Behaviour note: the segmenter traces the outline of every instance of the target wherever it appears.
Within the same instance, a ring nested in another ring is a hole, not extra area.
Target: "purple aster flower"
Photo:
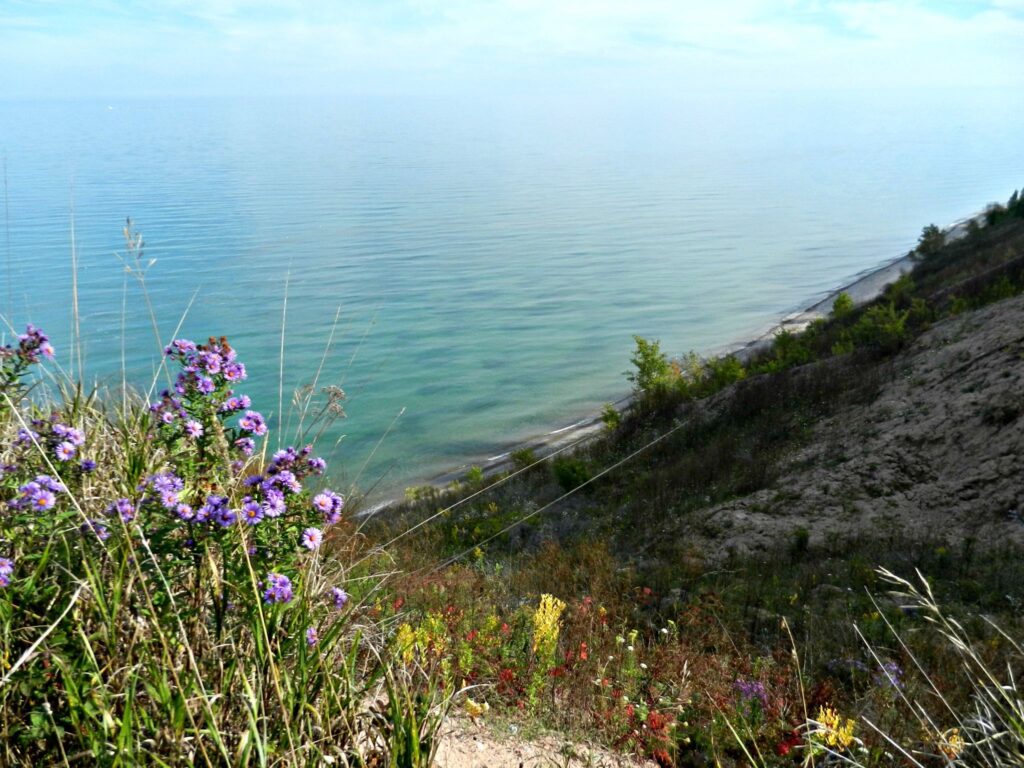
[[[204,434],[204,429],[201,423],[195,420],[189,420],[185,426],[185,433],[192,438],[198,438]]]
[[[43,511],[51,509],[55,505],[56,499],[54,493],[47,489],[41,488],[31,495],[31,504],[33,508],[39,511]]]
[[[18,428],[17,437],[15,441],[16,444],[27,444],[39,440],[39,435],[37,432],[23,428]]]
[[[47,475],[40,475],[35,478],[33,482],[37,484],[41,487],[45,488],[55,493],[65,492],[66,488],[61,482]]]
[[[79,466],[80,470],[84,473],[90,473],[95,470],[97,465],[95,461],[90,459],[85,459],[80,462]]]
[[[205,351],[199,354],[200,364],[205,368],[206,372],[212,375],[220,372],[222,368],[222,359],[220,355],[215,352]]]
[[[326,461],[320,457],[313,457],[308,460],[307,464],[309,471],[316,475],[322,475],[326,468]]]
[[[248,437],[244,437],[235,441],[235,446],[239,448],[245,455],[250,456],[252,455],[255,449],[255,444],[253,439]]]
[[[213,380],[205,376],[199,375],[196,379],[196,389],[202,394],[209,394],[213,392],[215,388]]]
[[[168,510],[175,510],[179,502],[178,494],[176,491],[166,490],[160,493],[161,504]]]
[[[331,590],[331,595],[334,606],[336,610],[342,610],[348,601],[349,600],[349,596],[345,590],[339,587],[333,587]]]
[[[136,512],[135,507],[129,499],[125,498],[120,498],[109,506],[106,511],[108,515],[116,513],[125,524],[135,519]]]
[[[228,397],[220,408],[220,412],[230,413],[246,409],[251,406],[251,401],[249,397],[245,395]]]
[[[110,533],[105,525],[95,520],[90,520],[82,524],[81,529],[84,534],[92,533],[101,541],[105,541],[110,537]]]
[[[319,529],[312,527],[304,529],[301,539],[301,545],[312,551],[318,549],[322,542],[323,536],[323,532]]]
[[[310,626],[306,629],[305,634],[306,642],[309,647],[313,647],[317,645],[318,641],[318,633],[315,627]]]
[[[272,489],[265,492],[263,506],[263,508],[267,517],[274,518],[281,516],[286,510],[286,504],[284,495],[279,491]]]
[[[175,339],[169,346],[165,348],[165,354],[170,355],[184,355],[187,353],[196,351],[196,344],[188,339]]]
[[[29,324],[26,329],[26,333],[19,336],[19,346],[18,355],[25,361],[29,363],[36,363],[41,355],[49,359],[53,359],[54,351],[47,336],[40,330]]]
[[[72,443],[65,441],[57,445],[55,452],[57,458],[61,461],[68,461],[75,457],[76,449]]]
[[[215,519],[218,525],[219,525],[223,528],[229,528],[237,521],[238,517],[236,511],[224,506],[218,512]]]
[[[289,470],[281,470],[274,478],[277,485],[288,489],[295,493],[301,492],[302,488],[301,482],[297,478],[294,473]]]
[[[295,460],[297,455],[295,450],[292,446],[286,449],[282,449],[275,452],[272,457],[272,462],[275,466],[283,468],[292,464]]]
[[[278,573],[272,572],[268,573],[265,581],[264,600],[269,604],[290,602],[293,598],[293,591],[291,582],[288,577]]]
[[[874,674],[874,681],[877,686],[885,688],[891,688],[897,690],[903,689],[904,685],[902,681],[903,670],[896,662],[886,662],[880,666],[879,670]]]
[[[191,506],[185,503],[180,503],[176,508],[176,514],[181,521],[190,522],[196,518],[196,513]]]
[[[153,475],[149,478],[149,482],[153,489],[159,493],[167,491],[180,491],[184,488],[184,484],[182,480],[171,472],[165,472]]]
[[[75,446],[82,446],[85,441],[84,433],[78,429],[69,427],[67,428],[64,436],[68,442]]]
[[[229,381],[241,381],[245,379],[247,374],[244,365],[240,363],[228,363],[223,368],[223,374],[225,379]]]
[[[264,511],[260,505],[253,501],[248,501],[242,505],[242,519],[249,525],[256,525],[264,519]]]
[[[313,502],[314,508],[322,513],[326,524],[335,524],[340,521],[344,501],[342,497],[330,490],[325,490],[314,497]]]
[[[14,568],[14,561],[10,558],[0,557],[0,587],[9,587]]]
[[[267,429],[263,416],[259,412],[248,410],[239,422],[239,427],[258,436],[266,435]]]
[[[746,701],[758,701],[763,707],[767,707],[768,699],[764,685],[761,681],[737,679],[733,685],[739,693],[741,698]]]
[[[174,422],[177,417],[175,413],[169,410],[165,410],[160,414],[161,421],[165,424],[170,424]]]

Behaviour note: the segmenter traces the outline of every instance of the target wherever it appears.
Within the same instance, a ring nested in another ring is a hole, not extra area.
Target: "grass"
[[[324,466],[303,443],[343,414],[343,391],[314,385],[296,393],[298,448],[272,452],[263,418],[236,391],[247,374],[225,339],[172,343],[164,360],[168,391],[106,399],[69,379],[37,375],[52,351],[44,334],[31,330],[0,354],[0,763],[7,765],[426,766],[432,762],[445,716],[458,705],[472,717],[556,730],[667,765],[1014,765],[1024,753],[1024,718],[1015,681],[1020,674],[1024,565],[1014,548],[978,551],[975,541],[911,540],[880,532],[821,543],[803,526],[765,556],[708,557],[684,533],[698,529],[709,507],[759,491],[763,513],[784,515],[793,497],[777,478],[820,421],[851,404],[870,404],[897,371],[898,352],[936,321],[1015,295],[1023,288],[1024,209],[1016,196],[964,239],[950,243],[931,227],[923,233],[915,270],[866,307],[839,300],[831,316],[749,358],[667,360],[656,343],[637,338],[634,407],[608,413],[600,436],[545,462],[529,451],[516,452],[512,472],[493,479],[476,470],[454,489],[416,489],[399,509],[357,524],[345,499],[324,486]],[[1021,411],[1010,401],[991,404],[979,418],[1008,427]],[[142,242],[128,225],[129,259],[145,294]],[[842,435],[831,458],[842,462]]]
[[[0,595],[0,762],[10,766],[57,762],[69,765],[278,765],[428,765],[435,745],[434,737],[451,691],[421,666],[399,663],[389,648],[389,620],[376,605],[385,563],[341,513],[342,498],[321,487],[323,464],[306,448],[269,454],[262,418],[232,392],[246,373],[223,338],[200,346],[177,340],[167,352],[177,383],[152,406],[133,396],[116,408],[78,388],[64,387],[54,396],[27,397],[33,367],[52,352],[44,335],[31,331],[2,353],[0,421],[3,562]]]

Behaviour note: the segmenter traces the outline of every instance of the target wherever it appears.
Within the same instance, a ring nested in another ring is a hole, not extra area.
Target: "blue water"
[[[744,337],[852,275],[907,251],[926,222],[948,223],[1024,185],[1024,144],[1018,140],[1024,105],[1016,92],[681,95],[676,101],[590,98],[514,100],[389,99],[0,102],[0,154],[6,161],[6,218],[0,233],[0,302],[13,325],[33,321],[49,331],[67,368],[71,343],[71,221],[73,212],[86,375],[103,383],[119,382],[123,336],[130,381],[145,387],[152,375],[156,344],[139,287],[123,271],[122,222],[130,215],[145,238],[148,288],[165,341],[197,291],[180,333],[188,337],[227,335],[250,369],[246,390],[267,415],[278,412],[279,345],[286,280],[285,400],[317,370],[337,309],[341,320],[320,381],[344,387],[348,417],[323,437],[339,483],[392,491],[455,465],[497,454],[510,442],[567,424],[625,393],[632,333],[659,338],[670,353],[712,349]]]

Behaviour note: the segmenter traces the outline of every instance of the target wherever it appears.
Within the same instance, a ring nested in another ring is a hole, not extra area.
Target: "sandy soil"
[[[918,539],[938,539],[956,545],[971,537],[981,546],[1024,543],[1024,298],[1019,296],[937,324],[895,359],[895,378],[884,385],[875,402],[845,409],[817,425],[808,446],[791,458],[785,471],[772,488],[707,509],[683,523],[697,546],[713,556],[729,551],[765,551],[792,538],[796,528],[807,528],[812,544],[825,543],[868,529],[877,534],[891,533]]]
[[[503,726],[506,733],[500,734],[465,718],[453,718],[448,724],[435,760],[436,768],[547,768],[554,765],[563,768],[608,768],[654,766],[649,762],[643,762],[604,750],[553,736],[525,739],[513,731],[515,727]]]

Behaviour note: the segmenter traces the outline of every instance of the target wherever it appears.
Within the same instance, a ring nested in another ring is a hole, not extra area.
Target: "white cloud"
[[[494,82],[525,85],[593,82],[607,87],[680,83],[709,88],[934,86],[1021,85],[1024,81],[1024,20],[1016,12],[1024,0],[998,0],[970,14],[942,13],[923,2],[718,0],[710,3],[673,0],[370,0],[363,2],[245,0],[147,0],[130,12],[117,3],[97,5],[94,17],[72,5],[68,19],[51,29],[18,5],[19,25],[0,24],[0,67],[25,73],[25,80],[55,89],[94,68],[105,78],[166,90],[294,89],[297,73],[311,90],[362,86],[414,87],[424,82],[451,89]]]

